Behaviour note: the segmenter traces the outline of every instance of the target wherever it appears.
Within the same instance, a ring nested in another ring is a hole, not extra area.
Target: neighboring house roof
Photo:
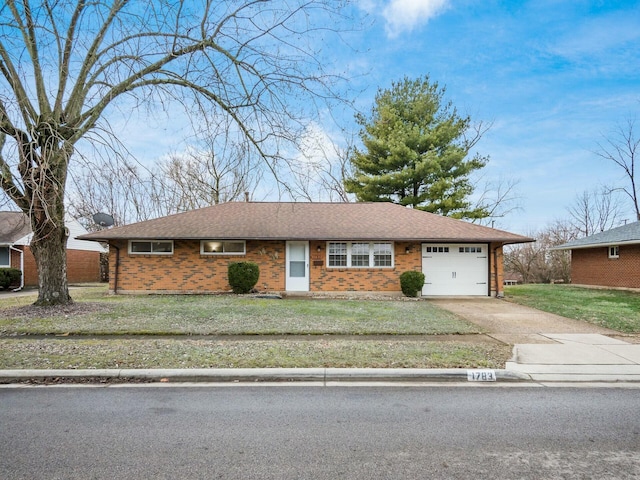
[[[29,245],[32,237],[32,231],[30,222],[27,215],[21,212],[6,212],[0,212],[0,245]],[[67,249],[106,252],[107,250],[99,244],[83,240],[76,238],[89,232],[77,221],[68,217],[65,221],[65,225],[69,230],[69,237],[67,241]]]
[[[635,244],[640,244],[640,221],[631,223],[603,232],[582,238],[574,240],[558,246],[553,250],[560,250],[577,249],[598,247],[612,245]]]
[[[375,202],[335,203],[230,202],[124,226],[107,229],[81,236],[80,239],[106,241],[117,239],[156,239],[160,240],[177,239],[306,240],[393,240],[397,241],[486,242],[520,243],[534,241],[530,238],[499,230],[417,210],[390,203]]]
[[[26,216],[21,212],[2,211],[4,212],[0,212],[0,244],[7,245],[20,243],[18,242],[31,234],[31,227],[27,216]]]

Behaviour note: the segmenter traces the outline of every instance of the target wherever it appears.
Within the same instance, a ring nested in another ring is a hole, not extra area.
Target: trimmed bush
[[[259,267],[256,263],[250,262],[238,262],[229,264],[228,271],[228,279],[234,293],[239,294],[245,294],[251,292],[258,281],[259,277]]]
[[[404,295],[410,297],[416,297],[421,290],[424,284],[425,280],[425,276],[422,272],[414,271],[406,271],[401,274],[400,279],[401,285],[401,289]]]
[[[18,285],[20,282],[22,272],[18,269],[10,268],[0,268],[0,288],[8,288],[13,285]]]

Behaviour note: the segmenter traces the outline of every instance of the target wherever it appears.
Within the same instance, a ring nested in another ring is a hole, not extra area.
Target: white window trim
[[[137,240],[129,240],[128,247],[128,253],[131,255],[162,255],[166,256],[169,255],[173,255],[174,251],[174,240],[156,240],[158,239],[146,240],[139,239]],[[155,242],[170,243],[171,245],[171,252],[133,252],[131,247],[133,243],[137,242],[148,242],[152,244]]]
[[[207,256],[229,256],[231,255],[242,256],[246,255],[246,240],[219,240],[209,239],[207,240],[201,240],[200,245],[200,254]],[[243,252],[204,252],[204,246],[205,242],[213,242],[226,243],[224,242],[231,243],[243,243]]]
[[[11,266],[11,250],[10,246],[6,245],[0,245],[0,248],[6,248],[8,252],[8,254],[9,264],[0,264],[0,268],[10,268]]]
[[[395,267],[395,253],[394,242],[384,241],[373,241],[369,242],[359,241],[327,241],[325,250],[326,252],[326,264],[328,269],[391,269]],[[329,245],[332,243],[346,243],[347,247],[347,266],[332,266],[329,262]],[[360,244],[367,243],[369,246],[369,266],[352,266],[352,243]],[[387,244],[391,246],[391,265],[385,266],[375,266],[374,261],[374,244]]]
[[[619,257],[619,246],[617,245],[610,245],[612,246],[608,246],[608,258],[613,259],[618,259]],[[612,252],[614,248],[616,253],[612,253]]]

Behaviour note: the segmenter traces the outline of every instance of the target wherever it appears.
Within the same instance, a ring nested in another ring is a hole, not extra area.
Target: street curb
[[[39,382],[92,382],[101,383],[131,381],[174,383],[191,382],[228,383],[289,382],[318,382],[322,383],[361,382],[468,382],[468,372],[477,370],[457,369],[422,369],[330,368],[278,368],[230,369],[90,369],[68,370],[0,370],[0,384]],[[504,370],[492,370],[495,374],[497,382],[514,382],[531,381],[531,377],[526,374]]]

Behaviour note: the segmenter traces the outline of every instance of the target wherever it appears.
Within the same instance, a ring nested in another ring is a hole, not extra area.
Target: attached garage
[[[422,244],[422,270],[425,276],[425,284],[422,291],[422,295],[429,296],[447,296],[452,295],[475,296],[490,296],[489,283],[489,244]]]

